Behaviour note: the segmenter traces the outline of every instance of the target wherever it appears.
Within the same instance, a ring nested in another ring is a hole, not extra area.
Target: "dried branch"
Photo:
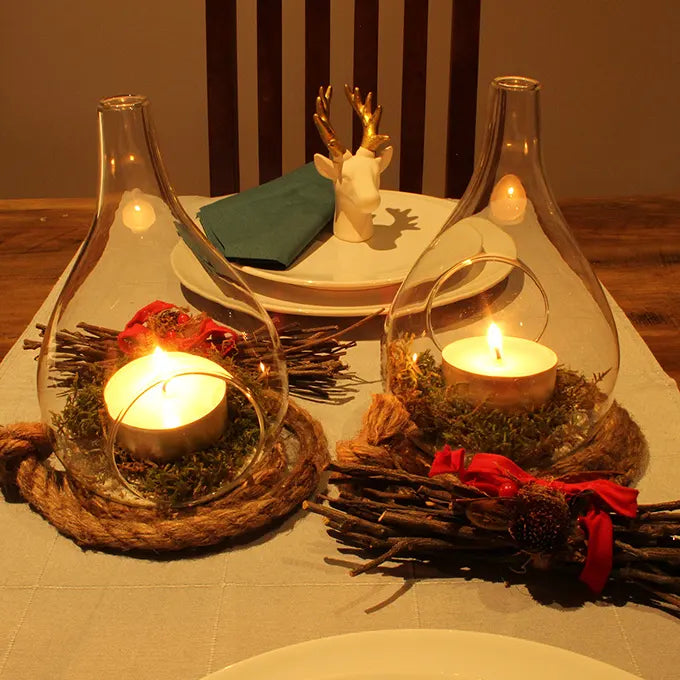
[[[564,542],[550,551],[539,551],[527,546],[511,530],[515,499],[492,498],[475,489],[459,483],[451,475],[428,478],[388,467],[333,462],[327,466],[341,481],[339,496],[320,495],[315,502],[309,502],[303,507],[326,518],[330,535],[340,542],[359,550],[367,560],[350,572],[352,576],[376,569],[387,561],[402,560],[436,560],[457,569],[463,568],[488,573],[489,564],[521,574],[534,569],[545,569],[575,577],[584,564],[587,547],[586,539],[574,516]],[[609,581],[630,586],[650,604],[680,614],[680,501],[660,503],[640,505],[637,517],[633,519],[611,514],[614,533],[614,566]]]
[[[341,360],[356,343],[352,340],[338,340],[342,336],[366,323],[384,310],[380,310],[342,329],[335,325],[303,329],[299,323],[290,323],[280,327],[278,331],[287,364],[290,392],[301,397],[327,400],[343,396],[347,390],[338,381],[350,378],[347,364]],[[99,368],[104,368],[117,360],[119,353],[117,342],[119,331],[83,322],[78,324],[76,331],[60,330],[55,335],[57,350],[55,368],[59,375],[55,383],[59,387],[71,386],[76,375],[90,374]],[[239,366],[257,371],[261,362],[271,358],[271,340],[263,327],[240,339],[237,346]],[[40,349],[42,342],[26,338],[23,349],[32,350]],[[44,337],[45,325],[37,324],[40,336]]]

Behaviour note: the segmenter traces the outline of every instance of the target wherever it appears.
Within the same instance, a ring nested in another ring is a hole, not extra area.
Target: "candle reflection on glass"
[[[492,218],[497,224],[504,225],[509,225],[516,224],[522,221],[526,212],[527,200],[526,192],[520,179],[515,174],[507,174],[500,179],[495,186],[491,194],[489,205]]]
[[[445,346],[442,353],[442,369],[447,385],[455,386],[462,397],[474,405],[482,404],[504,410],[534,410],[544,404],[553,393],[556,379],[557,356],[552,350],[534,341],[515,337],[503,337],[497,325],[492,323],[486,336],[476,336],[460,339]]]
[[[134,232],[141,232],[145,231],[153,225],[156,220],[156,214],[153,205],[148,201],[142,198],[140,190],[134,190],[130,198],[124,206],[122,210],[122,220],[125,226]]]

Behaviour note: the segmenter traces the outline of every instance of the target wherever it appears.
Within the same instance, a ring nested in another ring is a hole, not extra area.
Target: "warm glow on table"
[[[207,358],[182,352],[165,352],[158,348],[152,353],[129,362],[111,376],[104,389],[104,399],[109,416],[114,420],[139,396],[122,418],[117,438],[118,443],[136,456],[166,459],[204,448],[218,439],[223,431],[226,418],[226,382],[218,377],[194,373],[209,373],[230,376],[222,367]],[[189,372],[193,375],[176,375]]]
[[[552,350],[534,341],[515,337],[503,337],[496,323],[491,325],[487,336],[476,336],[460,339],[445,346],[442,353],[442,368],[447,385],[457,386],[464,398],[475,404],[483,403],[499,409],[536,409],[549,399],[554,389],[556,376],[557,356]]]

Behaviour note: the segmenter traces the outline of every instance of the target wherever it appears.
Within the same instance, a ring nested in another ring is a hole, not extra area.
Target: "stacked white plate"
[[[362,243],[347,243],[336,238],[326,229],[298,258],[289,269],[281,271],[232,264],[241,273],[266,310],[282,313],[322,316],[361,316],[388,308],[399,286],[419,256],[440,231],[455,205],[455,201],[383,189],[381,204],[374,217],[375,233],[369,241]],[[459,226],[459,239],[450,260],[452,265],[465,259],[486,252],[514,258],[516,254],[514,242],[508,235],[487,220],[472,218]],[[222,302],[222,293],[185,244],[181,240],[172,252],[171,261],[174,272],[185,287],[204,298],[218,302]],[[476,293],[496,284],[508,274],[506,267],[486,267],[483,278],[475,284]],[[180,200],[192,218],[202,206],[219,199],[198,197],[184,197]]]

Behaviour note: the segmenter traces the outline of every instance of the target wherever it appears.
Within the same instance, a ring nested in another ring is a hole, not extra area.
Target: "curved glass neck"
[[[161,197],[166,200],[173,192],[167,178],[158,148],[150,112],[149,102],[144,96],[125,95],[102,99],[98,106],[99,144],[99,166],[98,213],[108,205],[117,204],[125,191],[136,190],[142,193]]]
[[[519,176],[525,185],[545,183],[540,142],[540,105],[539,96],[541,87],[538,81],[523,77],[508,76],[494,79],[490,89],[488,124],[483,148],[474,174],[461,202],[466,204],[468,200],[488,201],[488,195],[498,179],[510,174]]]

